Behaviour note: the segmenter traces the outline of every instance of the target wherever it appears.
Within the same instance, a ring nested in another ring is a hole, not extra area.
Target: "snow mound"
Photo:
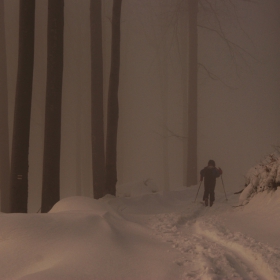
[[[63,199],[54,206],[50,213],[42,214],[0,214],[0,280],[77,280],[106,279],[110,280],[129,279],[137,280],[206,279],[280,279],[279,261],[280,257],[279,227],[280,211],[280,192],[258,192],[250,204],[245,207],[231,208],[238,198],[233,194],[228,195],[229,201],[225,200],[224,193],[216,192],[216,200],[213,207],[204,207],[200,202],[194,203],[198,188],[190,187],[181,191],[163,192],[134,197],[121,197],[113,198],[109,196],[98,200],[85,197],[70,197]]]
[[[120,197],[134,197],[141,196],[145,194],[150,194],[155,192],[158,190],[157,183],[152,179],[145,179],[147,180],[125,183],[127,184],[122,184],[117,186],[117,196]]]
[[[109,211],[110,210],[111,210],[107,204],[99,200],[97,200],[87,197],[78,196],[74,196],[72,197],[68,197],[61,200],[53,206],[53,208],[48,212],[51,213],[55,213],[71,211],[81,211],[94,212],[94,214],[99,215],[103,215]]]
[[[248,203],[249,201],[249,199],[254,192],[254,189],[253,184],[250,183],[242,192],[240,195],[239,199],[239,203],[240,205],[244,205]]]
[[[246,212],[260,212],[264,214],[269,215],[280,218],[280,190],[276,190],[278,191],[266,191],[260,192],[255,194],[253,199],[251,199],[249,204],[247,205],[246,206]],[[268,217],[267,215],[267,219],[269,219]]]
[[[166,255],[169,246],[158,241],[151,235],[149,231],[136,223],[127,221],[119,215],[117,209],[112,208],[104,202],[84,197],[69,197],[58,202],[48,214],[0,214],[0,226],[0,280],[43,280],[60,279],[65,280],[120,279],[179,279],[180,271],[172,261],[175,255],[171,253]]]

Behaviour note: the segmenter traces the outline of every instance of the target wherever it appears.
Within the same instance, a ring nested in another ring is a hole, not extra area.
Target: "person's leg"
[[[204,190],[203,201],[205,202],[205,206],[208,206],[208,202],[209,192],[209,187],[208,186],[204,186]]]
[[[215,185],[214,185],[212,186],[211,186],[209,194],[210,194],[210,208],[212,206],[215,200],[215,191],[214,193],[215,189]]]

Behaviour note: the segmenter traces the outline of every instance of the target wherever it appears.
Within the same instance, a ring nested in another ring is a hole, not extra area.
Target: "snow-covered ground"
[[[212,208],[203,206],[199,201],[202,196],[202,186],[196,203],[194,201],[197,191],[197,186],[176,191],[148,194],[146,190],[142,196],[140,190],[135,197],[106,197],[98,201],[84,197],[73,197],[62,199],[48,214],[0,214],[0,280],[24,280],[83,280],[88,279],[111,280],[202,279],[280,279],[280,191],[257,193],[247,205],[234,208],[238,203],[238,195],[227,193],[228,201],[226,201],[224,192],[217,190],[215,203]]]

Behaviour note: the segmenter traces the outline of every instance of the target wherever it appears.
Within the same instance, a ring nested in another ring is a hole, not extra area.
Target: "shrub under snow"
[[[239,201],[241,205],[247,204],[251,197],[258,192],[262,192],[266,190],[276,190],[278,186],[280,186],[280,154],[272,154],[267,157],[261,162],[257,165],[251,168],[246,175],[245,188],[239,197]]]

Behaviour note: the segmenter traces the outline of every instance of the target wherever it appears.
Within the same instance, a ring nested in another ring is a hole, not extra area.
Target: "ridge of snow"
[[[115,197],[107,196],[98,200],[85,197],[69,197],[58,202],[48,214],[0,214],[0,280],[48,280],[59,279],[80,280],[104,279],[109,280],[132,279],[140,280],[169,279],[280,279],[279,262],[280,256],[279,226],[280,210],[280,191],[271,192],[265,191],[256,194],[246,206],[232,209],[238,197],[229,193],[227,202],[223,192],[216,191],[216,200],[213,207],[205,207],[198,202],[194,203],[197,191],[197,185],[183,190],[140,195],[133,197]]]

